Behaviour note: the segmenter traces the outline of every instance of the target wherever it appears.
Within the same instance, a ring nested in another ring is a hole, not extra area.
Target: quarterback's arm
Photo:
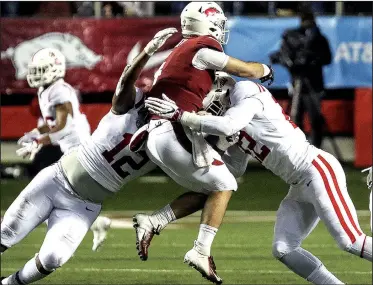
[[[192,61],[193,66],[198,69],[203,70],[207,69],[218,70],[222,70],[230,74],[241,77],[251,79],[259,79],[264,77],[270,74],[271,70],[268,66],[260,63],[252,62],[245,62],[227,55],[223,52],[207,48],[201,48],[195,55]]]
[[[228,109],[224,116],[200,116],[194,113],[187,112],[183,112],[180,121],[183,125],[190,127],[191,129],[203,132],[209,134],[221,136],[230,136],[234,134],[244,128],[251,121],[255,114],[260,113],[263,109],[263,105],[255,96],[250,98],[246,98],[242,100],[236,105]]]

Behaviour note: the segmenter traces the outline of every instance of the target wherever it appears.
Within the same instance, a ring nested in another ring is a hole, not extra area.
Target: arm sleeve
[[[208,48],[203,48],[199,50],[196,53],[193,58],[192,63],[194,67],[200,70],[204,70],[208,69],[215,70],[222,70],[226,65],[228,61],[229,57],[229,56],[224,53],[225,52],[218,51]]]
[[[263,111],[263,106],[260,100],[254,97],[246,98],[240,101],[237,105],[232,107],[226,112],[224,116],[200,116],[193,113],[189,113],[185,112],[181,120],[181,124],[188,126],[194,130],[204,132],[208,134],[229,136],[239,131],[243,128],[251,121],[254,116],[259,113]]]

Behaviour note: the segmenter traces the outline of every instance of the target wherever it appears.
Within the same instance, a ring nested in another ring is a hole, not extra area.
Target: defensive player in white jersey
[[[25,157],[29,155],[31,161],[43,145],[53,144],[58,145],[63,154],[74,148],[90,137],[90,126],[85,115],[81,113],[78,95],[75,90],[71,85],[64,81],[64,77],[66,72],[65,59],[64,55],[58,50],[53,48],[45,48],[36,52],[28,66],[28,71],[27,80],[30,87],[34,88],[38,88],[38,100],[42,116],[45,123],[27,133],[17,141],[22,147],[16,151],[19,156]],[[95,251],[101,246],[105,239],[111,223],[109,218],[99,216],[91,228],[94,236],[92,250]]]
[[[273,246],[273,255],[298,275],[315,284],[344,284],[340,280],[327,270],[320,260],[312,254],[301,247],[302,242],[311,232],[321,219],[341,249],[365,259],[372,261],[372,238],[363,233],[358,223],[356,211],[348,193],[344,171],[340,164],[332,155],[314,147],[306,139],[305,135],[288,117],[266,88],[259,84],[249,81],[235,83],[229,92],[230,107],[223,116],[201,116],[197,114],[183,111],[164,95],[164,101],[157,98],[148,98],[145,103],[151,112],[165,118],[171,118],[174,112],[181,114],[179,122],[191,129],[218,136],[223,140],[239,131],[239,139],[236,145],[229,149],[227,154],[234,163],[236,175],[242,175],[246,168],[249,155],[253,156],[267,168],[291,185],[288,194],[278,209]],[[224,93],[219,90],[212,97],[220,96],[224,97]],[[223,97],[219,102],[228,102]],[[191,205],[191,209],[195,209],[195,205]],[[224,145],[220,142],[216,145]]]
[[[18,271],[6,278],[2,278],[1,284],[28,284],[44,278],[68,261],[83,239],[89,228],[97,217],[101,209],[101,205],[105,197],[109,196],[120,190],[125,183],[155,168],[154,164],[144,155],[131,152],[128,146],[133,133],[137,130],[136,122],[142,119],[139,113],[143,102],[141,90],[135,89],[134,84],[142,69],[152,54],[162,46],[166,40],[177,31],[173,28],[158,32],[131,64],[126,67],[118,83],[112,102],[112,107],[108,114],[104,117],[90,139],[63,156],[57,163],[42,170],[21,193],[7,210],[1,224],[1,255],[6,250],[19,242],[44,220],[49,218],[48,228],[46,236],[38,254],[30,260]]]

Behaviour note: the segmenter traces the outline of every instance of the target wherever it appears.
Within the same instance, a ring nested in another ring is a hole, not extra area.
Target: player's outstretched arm
[[[169,120],[179,122],[185,126],[189,127],[193,130],[204,132],[208,134],[220,136],[231,136],[246,126],[252,119],[255,115],[263,110],[263,105],[257,98],[247,98],[241,101],[239,105],[234,106],[228,109],[224,116],[217,116],[209,115],[203,116],[185,111],[180,108],[170,99],[164,94],[162,99],[150,97],[145,100],[145,105],[148,109],[150,113],[154,114]]]
[[[193,66],[198,69],[203,70],[208,69],[217,70],[221,70],[233,75],[245,78],[252,79],[260,79],[262,83],[268,81],[269,85],[273,82],[274,78],[274,74],[272,68],[264,64],[259,63],[255,62],[245,62],[235,58],[227,55],[223,52],[215,50],[208,48],[201,48],[195,55],[192,61]]]
[[[116,90],[112,99],[112,112],[119,115],[126,113],[133,107],[136,93],[134,84],[141,72],[143,68],[149,59],[166,41],[170,37],[178,31],[174,28],[169,28],[161,31],[156,34],[153,38],[146,46],[142,52],[134,59],[132,63],[126,66],[123,72],[117,85]]]

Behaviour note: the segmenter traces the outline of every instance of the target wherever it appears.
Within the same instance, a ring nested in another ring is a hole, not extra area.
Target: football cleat
[[[155,234],[159,236],[159,230],[160,226],[156,227],[155,228],[153,224],[150,220],[150,216],[143,214],[136,214],[133,218],[133,226],[136,232],[136,248],[139,256],[142,261],[146,261],[148,258],[148,251],[151,241],[153,238]]]
[[[201,273],[203,277],[212,282],[218,284],[222,284],[223,280],[219,277],[216,271],[216,266],[213,260],[213,258],[214,257],[201,254],[195,249],[194,248],[189,251],[186,254],[184,258],[184,262]]]
[[[94,239],[93,237],[93,242],[92,251],[97,251],[102,245],[106,238],[108,230],[110,229],[111,223],[111,219],[104,217],[99,216],[93,224],[92,223],[91,230],[93,231]]]

